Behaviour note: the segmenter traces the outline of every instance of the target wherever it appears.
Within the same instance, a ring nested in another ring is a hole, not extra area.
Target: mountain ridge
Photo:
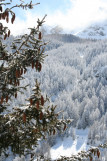
[[[107,39],[107,21],[105,20],[106,21],[94,23],[91,25],[87,27],[83,30],[79,32],[74,34],[74,35],[80,37],[80,38],[84,38],[88,39],[86,38],[91,39]]]

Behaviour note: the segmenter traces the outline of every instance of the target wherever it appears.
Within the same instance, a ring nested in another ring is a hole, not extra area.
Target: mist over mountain
[[[88,26],[83,29],[79,29],[72,31],[69,30],[69,32],[65,31],[65,29],[60,27],[61,26],[56,26],[52,28],[53,27],[49,28],[48,26],[45,26],[43,29],[44,32],[45,30],[46,35],[47,33],[49,38],[50,37],[49,35],[51,35],[52,36],[53,34],[53,39],[59,40],[59,39],[63,41],[63,39],[66,40],[64,39],[68,39],[68,35],[71,36],[72,34],[72,38],[70,39],[69,40],[71,43],[72,41],[71,39],[76,40],[78,40],[82,38],[83,39],[94,39],[92,40],[97,39],[97,40],[102,39],[107,39],[107,20],[104,20],[106,21],[92,23],[92,24]]]

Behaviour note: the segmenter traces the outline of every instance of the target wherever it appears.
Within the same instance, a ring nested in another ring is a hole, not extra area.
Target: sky
[[[14,25],[9,24],[8,26],[12,29],[12,34],[16,35],[28,32],[27,28],[36,26],[36,22],[38,18],[42,19],[46,13],[47,15],[47,16],[45,20],[45,26],[47,26],[50,28],[54,28],[52,27],[58,26],[63,28],[64,32],[70,33],[74,32],[78,32],[88,26],[96,22],[102,21],[107,19],[107,0],[32,0],[34,4],[40,2],[40,4],[35,6],[32,10],[24,10],[24,13],[22,9],[14,9],[14,12],[16,12],[16,20],[14,24]],[[19,3],[20,1],[21,0],[16,0],[15,3]],[[30,1],[28,0],[24,0],[26,1],[26,3]]]

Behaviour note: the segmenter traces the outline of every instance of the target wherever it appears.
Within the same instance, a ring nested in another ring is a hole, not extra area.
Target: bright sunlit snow
[[[65,156],[69,157],[73,155],[71,154],[76,154],[82,150],[87,150],[88,148],[87,141],[88,129],[84,130],[76,130],[76,138],[74,141],[71,136],[67,137],[66,137],[62,140],[57,140],[57,142],[51,149],[51,158],[54,159],[60,158],[60,156]]]

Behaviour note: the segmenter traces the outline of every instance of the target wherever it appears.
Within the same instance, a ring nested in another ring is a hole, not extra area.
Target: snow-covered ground
[[[88,150],[89,146],[88,144],[87,146],[87,139],[88,133],[88,129],[82,130],[82,129],[80,130],[76,129],[75,134],[76,134],[75,139],[74,141],[73,138],[71,136],[67,137],[64,137],[62,141],[61,138],[57,138],[57,142],[56,140],[57,143],[52,147],[50,151],[51,155],[51,159],[54,160],[60,158],[60,156],[65,156],[69,157],[73,155],[71,154],[76,154],[81,151],[84,150],[84,151]],[[27,160],[26,160],[24,156],[20,157],[22,158],[16,156],[14,159],[13,155],[11,155],[6,159],[4,160],[7,161],[29,161]],[[0,160],[0,161],[4,161],[1,157]]]
[[[66,136],[63,140],[59,139],[58,139],[56,144],[51,148],[51,156],[52,160],[59,158],[61,157],[59,156],[65,156],[69,157],[73,155],[71,154],[76,154],[81,151],[83,150],[87,150],[89,147],[89,145],[87,145],[87,139],[88,133],[88,129],[84,129],[86,130],[76,130],[76,136],[74,141],[73,138],[71,136],[67,137]]]

